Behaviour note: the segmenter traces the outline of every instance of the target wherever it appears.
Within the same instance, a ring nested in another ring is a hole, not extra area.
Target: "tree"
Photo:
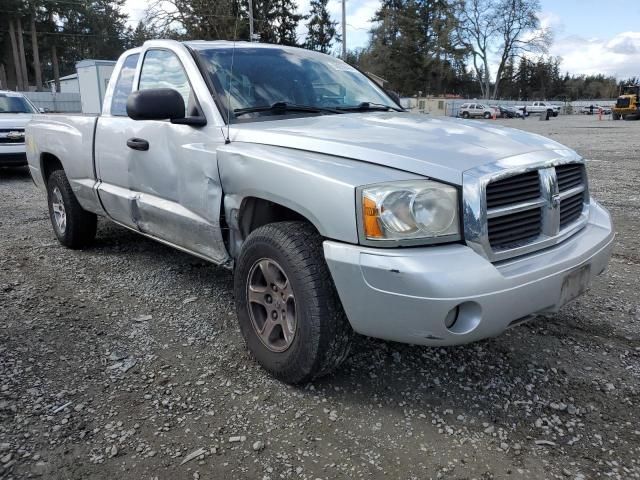
[[[145,23],[161,36],[180,39],[226,40],[249,39],[248,0],[154,0],[147,10]],[[297,3],[293,0],[253,0],[253,15],[255,26],[255,31],[263,42],[290,45],[297,45],[296,29],[303,16],[297,13]]]
[[[551,39],[550,31],[541,28],[537,14],[540,10],[539,0],[461,0],[456,7],[459,20],[457,30],[459,39],[470,51],[484,98],[497,98],[504,69],[510,59],[528,54],[546,52]],[[494,57],[498,59],[495,75],[491,75],[490,64]]]
[[[497,29],[494,14],[494,3],[490,0],[462,0],[457,6],[459,21],[457,25],[457,32],[461,43],[465,45],[471,54],[474,68],[481,90],[483,98],[488,98],[491,85],[490,69],[489,68],[491,43],[496,34]]]
[[[540,10],[539,0],[501,0],[496,5],[497,25],[497,34],[500,42],[497,48],[500,58],[496,74],[496,79],[493,90],[492,98],[497,98],[502,72],[507,62],[510,58],[528,53],[546,53],[551,42],[551,32],[541,28],[537,14]]]
[[[279,44],[293,46],[298,46],[297,33],[297,28],[300,21],[304,19],[303,15],[296,13],[298,8],[297,3],[293,0],[275,0],[276,5],[274,18],[275,22],[275,30],[277,42]]]
[[[432,94],[455,90],[458,85],[457,81],[460,75],[464,75],[464,49],[456,43],[453,35],[456,21],[453,10],[449,2],[442,0],[383,0],[373,19],[374,25],[371,31],[371,41],[369,47],[360,55],[360,67],[389,80],[390,88],[406,95],[412,95],[421,91],[425,94]]]
[[[74,72],[76,61],[88,58],[114,59],[118,57],[126,45],[129,30],[126,25],[126,15],[122,12],[125,0],[3,0],[0,15],[0,31],[8,32],[7,36],[0,34],[0,44],[6,43],[4,49],[0,48],[0,62],[6,66],[17,57],[16,66],[20,70],[19,79],[13,68],[8,73],[8,83],[11,88],[25,89],[30,78],[38,90],[43,87],[43,77],[58,79],[60,72],[64,74]],[[16,47],[16,55],[6,47],[14,43]]]
[[[35,8],[31,14],[30,19],[31,38],[32,48],[33,62],[33,66],[35,73],[35,82],[37,90],[42,90],[43,86],[42,79],[42,70],[40,60],[38,39],[36,23],[36,13]]]
[[[10,18],[9,21],[9,34],[11,43],[13,59],[15,71],[16,78],[16,82],[18,89],[22,90],[26,89],[26,85],[24,81],[21,57],[19,53],[19,49],[17,40],[16,35],[16,30],[14,26],[14,19]]]
[[[248,38],[248,34],[238,36],[237,34],[244,31],[248,32],[248,25],[246,21],[246,1],[232,0],[153,0],[147,9],[145,23],[150,28],[159,33],[161,37],[168,38],[214,40],[223,39]]]
[[[162,38],[161,33],[156,30],[152,25],[147,25],[141,19],[138,23],[135,29],[130,29],[128,36],[128,47],[131,48],[137,47],[143,45],[147,40]]]
[[[331,20],[327,7],[328,0],[311,0],[310,5],[311,8],[309,20],[307,24],[308,31],[304,46],[309,49],[319,51],[323,53],[329,53],[333,44],[334,40],[340,41],[341,39],[336,30],[337,22]]]

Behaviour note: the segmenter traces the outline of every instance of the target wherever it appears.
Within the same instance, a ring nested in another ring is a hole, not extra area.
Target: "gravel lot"
[[[640,478],[640,310],[638,296],[640,261],[638,242],[640,222],[640,122],[612,122],[577,116],[541,122],[536,119],[496,121],[546,135],[570,146],[590,160],[591,190],[614,215],[618,236],[611,266],[587,295],[564,308],[559,314],[515,328],[498,338],[462,347],[426,348],[358,338],[352,355],[338,374],[298,389],[281,384],[266,375],[245,352],[232,305],[231,274],[101,220],[96,245],[84,251],[68,251],[56,242],[48,219],[44,194],[35,189],[25,169],[0,171],[0,479],[32,478],[65,479],[171,479],[388,478],[392,479],[597,478]]]

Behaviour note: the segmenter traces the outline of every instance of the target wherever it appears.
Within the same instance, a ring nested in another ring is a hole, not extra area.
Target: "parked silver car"
[[[550,139],[516,130],[405,112],[379,86],[347,64],[331,56],[295,48],[253,43],[150,41],[122,54],[111,77],[100,116],[74,115],[38,116],[27,127],[28,160],[34,182],[46,191],[53,230],[60,243],[74,249],[89,245],[95,236],[98,214],[141,234],[233,270],[237,317],[247,346],[264,369],[286,382],[300,383],[331,372],[347,357],[353,332],[394,341],[436,346],[465,343],[496,335],[540,312],[554,312],[587,289],[591,281],[606,268],[614,239],[610,216],[590,195],[584,160],[575,152]]]
[[[479,103],[466,103],[460,106],[458,115],[461,117],[466,119],[471,118],[483,118],[488,119],[493,117],[496,113],[493,108],[483,104]]]

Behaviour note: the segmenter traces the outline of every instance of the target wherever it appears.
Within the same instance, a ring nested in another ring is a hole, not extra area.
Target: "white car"
[[[31,119],[33,115],[39,112],[37,108],[22,94],[15,92],[0,90],[0,167],[9,166],[27,166],[25,142],[25,126]]]
[[[515,108],[520,111],[524,111],[525,106],[526,108],[526,115],[528,116],[534,114],[542,114],[548,112],[550,116],[557,117],[560,111],[560,106],[552,104],[548,102],[536,101],[530,105],[520,106],[516,106]]]
[[[460,116],[465,119],[477,117],[481,117],[487,119],[492,118],[496,112],[493,108],[479,103],[466,103],[460,106],[459,115]]]
[[[580,111],[582,114],[591,115],[595,115],[599,114],[600,110],[602,110],[602,114],[609,115],[612,111],[611,107],[595,105],[586,105],[588,106],[583,106]]]

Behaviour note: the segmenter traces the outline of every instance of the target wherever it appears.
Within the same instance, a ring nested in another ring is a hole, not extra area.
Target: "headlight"
[[[429,180],[416,180],[378,184],[361,188],[362,228],[365,239],[370,241],[432,239],[440,239],[455,240],[460,238],[458,210],[458,194],[455,187]]]

